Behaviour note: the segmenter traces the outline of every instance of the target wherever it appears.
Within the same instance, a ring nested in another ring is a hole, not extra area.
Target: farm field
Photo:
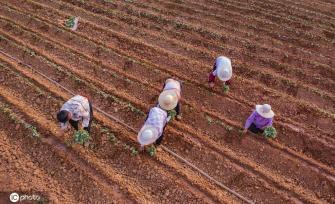
[[[0,0],[0,203],[12,192],[38,194],[42,196],[44,203],[291,203],[335,203],[335,2],[328,0],[307,1],[269,0],[260,1],[232,0],[223,1],[215,0],[147,0],[119,1],[97,0]],[[140,130],[150,106],[155,105],[163,84],[169,76],[183,81],[182,100],[182,119],[168,124],[163,142],[154,158],[145,153],[133,155],[133,148],[138,147],[136,130]],[[73,133],[59,135],[56,114],[64,102],[75,94],[89,95],[95,108],[91,142],[84,146],[68,145]],[[241,135],[244,123],[256,104],[270,103],[276,115],[274,125],[279,134],[272,140],[249,133]],[[233,69],[233,79],[228,93],[224,93],[218,81],[212,90],[207,86],[207,75],[212,68],[215,58],[221,55],[231,58]],[[173,154],[177,154],[231,190],[238,193],[242,198],[214,182]],[[78,30],[72,31],[64,25],[65,20],[75,16],[80,16]]]

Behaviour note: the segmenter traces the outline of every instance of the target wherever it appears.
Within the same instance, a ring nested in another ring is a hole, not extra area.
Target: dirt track
[[[73,92],[90,96],[94,105],[134,127],[139,129],[149,108],[155,103],[163,82],[168,76],[174,76],[183,81],[183,119],[172,123],[167,129],[164,145],[194,164],[222,183],[257,203],[335,203],[335,91],[334,46],[335,28],[334,3],[299,1],[293,3],[272,1],[229,1],[225,3],[215,0],[194,2],[189,0],[116,2],[95,1],[82,1],[2,0],[0,4],[0,46],[1,50],[28,64]],[[88,147],[66,146],[71,134],[62,137],[58,136],[55,114],[63,102],[72,95],[25,67],[0,53],[0,88],[1,124],[0,161],[7,164],[0,169],[0,178],[9,177],[13,180],[0,180],[0,192],[40,192],[52,203],[208,203],[242,203],[239,199],[161,149],[155,158],[145,155],[132,156],[125,146],[136,146],[136,134],[102,114],[97,113],[92,135],[94,140]],[[270,103],[276,113],[275,126],[280,135],[274,140],[269,140],[249,134],[240,137],[239,131],[256,103]],[[214,90],[209,90],[205,82],[215,57],[222,54],[232,57],[234,76],[230,91],[226,96],[218,85]],[[72,32],[61,23],[71,16],[81,16],[78,31]],[[35,126],[42,139],[34,139],[24,123]],[[115,145],[108,138],[111,132],[119,139]]]

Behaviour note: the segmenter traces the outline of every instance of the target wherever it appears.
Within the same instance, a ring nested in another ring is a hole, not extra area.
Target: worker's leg
[[[212,87],[214,86],[214,84],[216,76],[215,77],[213,73],[216,69],[216,65],[215,63],[212,70],[209,74],[208,79],[209,86]]]
[[[253,122],[250,127],[247,129],[256,134],[261,133],[264,131],[256,127],[256,126]]]
[[[179,115],[180,115],[181,109],[181,107],[180,102],[178,102],[176,107],[175,108],[176,114]]]
[[[75,121],[70,119],[69,122],[74,129],[77,130],[78,130],[78,121]]]
[[[155,141],[155,145],[158,146],[160,145],[163,139],[164,134],[163,134]]]
[[[93,108],[91,102],[89,101],[90,115],[90,119],[88,127],[85,127],[84,130],[87,130],[85,131],[90,132],[90,128],[93,120]]]
[[[232,80],[231,79],[227,81],[225,81],[225,84],[229,86],[230,84],[231,86]]]

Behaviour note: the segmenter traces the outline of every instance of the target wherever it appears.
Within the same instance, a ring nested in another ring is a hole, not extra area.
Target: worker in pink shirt
[[[209,73],[208,82],[210,87],[214,87],[214,85],[216,77],[218,77],[224,84],[229,85],[231,84],[232,71],[231,60],[228,58],[224,56],[219,56],[221,57],[216,58],[212,71]]]
[[[248,129],[249,130],[254,133],[263,133],[264,129],[268,127],[271,127],[273,122],[274,113],[271,109],[271,107],[269,104],[265,104],[263,105],[256,105],[256,109],[248,118],[245,124],[244,129],[244,133],[246,133]]]

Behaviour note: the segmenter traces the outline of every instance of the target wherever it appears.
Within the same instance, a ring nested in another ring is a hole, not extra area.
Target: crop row
[[[322,68],[316,69],[315,66],[317,65],[309,66],[311,70],[307,75],[300,69],[295,68],[285,63],[283,64],[278,62],[270,59],[274,57],[269,56],[259,57],[269,52],[267,52],[257,55],[245,50],[238,48],[238,52],[232,48],[228,48],[229,53],[230,51],[234,55],[239,55],[242,53],[247,56],[243,58],[250,59],[255,59],[259,58],[256,66],[262,65],[262,70],[264,70],[264,65],[269,65],[266,67],[273,67],[274,71],[285,75],[289,77],[295,76],[301,80],[310,83],[319,87],[322,83],[323,88],[321,89],[326,90],[330,89],[334,86],[330,85],[334,82],[327,80],[318,80],[319,77],[332,76],[332,74],[325,74],[328,70]],[[162,38],[154,41],[156,45],[158,40],[159,42],[157,46],[161,46],[165,47],[173,52],[182,53],[182,54],[186,53],[193,57],[197,56],[196,61],[200,60],[207,64],[208,62],[212,63],[213,57],[218,54],[204,50],[193,47],[188,44],[181,51],[181,42],[177,48],[178,42],[172,40],[171,45],[165,45],[167,40],[165,37],[163,42]],[[242,74],[246,71],[249,71],[251,67],[255,66],[253,62],[248,64],[242,64],[246,67],[237,66],[237,74]],[[144,33],[141,35],[135,36],[144,39],[148,43],[152,42],[152,39],[157,39],[157,35],[153,36],[152,33]],[[319,89],[315,89],[310,86],[306,86],[302,89],[308,89],[312,94],[316,94],[325,97],[330,97],[325,95]],[[293,89],[298,89],[298,87],[294,88],[292,86],[301,86],[300,84],[292,85],[298,82],[289,82],[289,83]],[[114,21],[112,25],[110,22],[105,22],[106,26],[112,26],[116,29]],[[129,33],[136,33],[141,32],[136,30],[130,30],[128,29],[126,33],[129,31]],[[315,75],[315,70],[319,70],[320,75]],[[297,92],[288,92],[291,94],[297,94]],[[239,66],[239,59],[237,59],[237,63]],[[302,61],[299,61],[299,67],[301,64]],[[118,30],[126,30],[121,28]],[[275,56],[281,56],[279,55],[272,55]],[[293,60],[293,62],[297,61],[298,60]],[[105,21],[107,19],[102,19]],[[144,26],[143,24],[140,26]],[[251,76],[255,73],[251,74]],[[328,71],[333,72],[329,70]]]
[[[99,127],[100,122],[106,123],[107,126],[112,129],[115,135],[122,135],[122,140],[126,141],[132,138],[131,142],[136,138],[125,134],[125,132],[120,126],[112,125],[104,120],[96,113],[96,122],[99,126],[94,126],[92,133],[95,141],[90,149],[74,148],[81,153],[79,154],[87,159],[96,166],[95,168],[104,169],[103,173],[109,176],[114,175],[114,179],[116,176],[117,181],[120,186],[125,186],[127,191],[128,191],[135,197],[139,196],[138,201],[145,199],[146,200],[157,201],[159,195],[163,196],[166,190],[170,190],[170,193],[178,185],[180,189],[178,198],[172,198],[171,195],[167,197],[172,200],[174,199],[187,198],[192,197],[194,203],[203,194],[200,190],[196,190],[187,182],[187,178],[197,179],[197,183],[203,182],[203,179],[199,178],[191,178],[195,175],[189,171],[185,175],[185,167],[178,166],[179,164],[171,160],[170,157],[162,153],[165,158],[163,163],[158,160],[144,159],[138,160],[131,157],[127,150],[126,152],[116,146],[101,144],[101,140],[105,140],[102,136],[106,137]],[[53,108],[53,111],[48,111],[46,106],[49,106],[53,104],[49,99],[43,101],[38,105],[33,103],[30,98],[23,100],[19,94],[19,90],[15,90],[15,97],[19,97],[21,101],[30,100],[26,102],[33,105],[26,105],[37,112],[36,116],[43,116],[43,119],[49,123],[51,129],[56,129],[55,125],[51,123],[52,117],[48,116],[45,111],[55,112],[57,109]],[[178,174],[166,172],[173,170],[173,168],[181,169],[177,172],[182,173],[185,178],[181,179],[176,177]],[[153,188],[159,188],[163,191],[155,191],[155,194],[139,195],[145,189],[149,192],[154,192]],[[6,86],[11,88],[11,92],[15,88],[10,83]],[[34,89],[30,89],[29,96],[34,95],[30,92]],[[126,159],[129,163],[123,163]],[[20,87],[24,87],[22,83]],[[141,185],[137,184],[141,181]],[[5,90],[7,89],[3,89],[2,94]],[[94,157],[98,158],[92,160]],[[191,184],[196,186],[198,184]],[[219,198],[222,196],[215,196]],[[77,82],[73,81],[72,84]]]
[[[192,22],[193,24],[206,25],[206,28],[210,28],[216,30],[222,30],[226,31],[229,30],[235,34],[244,30],[248,31],[254,35],[261,35],[262,37],[269,36],[274,39],[283,40],[281,36],[285,36],[285,43],[289,42],[293,44],[302,45],[306,48],[314,48],[313,51],[320,49],[330,49],[328,44],[331,41],[323,36],[315,36],[319,34],[314,34],[304,31],[300,31],[297,28],[293,29],[288,25],[283,26],[283,22],[279,25],[267,20],[270,18],[262,19],[257,14],[257,17],[246,16],[239,13],[231,11],[232,10],[226,7],[225,12],[214,7],[214,11],[209,5],[199,10],[190,6],[189,2],[184,7],[183,5],[157,1],[149,4],[142,2],[134,2],[134,6],[142,8],[148,11],[153,11],[158,14],[163,14],[166,16],[173,16],[178,15],[178,17],[181,21]],[[226,2],[225,6],[230,6]],[[182,10],[186,10],[185,14]],[[202,10],[209,10],[205,12]],[[195,13],[198,15],[191,15]]]
[[[295,47],[295,49],[302,50],[300,51],[310,53],[316,56],[322,56],[330,61],[332,57],[329,53],[328,49],[330,49],[329,46],[321,48],[318,44],[314,42],[306,41],[302,38],[293,38],[288,35],[281,35],[277,32],[273,30],[268,30],[264,27],[254,27],[258,32],[266,32],[266,36],[267,35],[271,36],[270,40],[273,38],[280,41],[282,46],[286,46],[291,44],[291,47]],[[126,5],[124,7],[118,8],[120,9],[122,8],[128,12],[128,14],[134,15],[138,15],[138,13],[143,13],[142,17],[154,19],[162,24],[170,23],[176,21],[175,18],[171,18],[169,15],[165,15],[160,11],[154,11],[150,8],[138,8],[141,7],[145,7],[145,5],[136,3],[136,6]],[[185,21],[181,21],[178,23],[188,29],[193,29],[195,28],[200,29],[203,31],[211,33],[215,35],[224,35],[224,33],[227,32],[227,29],[223,30],[226,32],[221,31],[208,28],[201,25],[192,23]],[[226,41],[234,37],[236,33],[240,32],[240,29],[234,29],[236,24],[232,24],[231,28],[233,35],[229,35],[226,39]],[[240,21],[237,25],[242,23]],[[249,25],[248,25],[247,27],[253,27]],[[257,32],[255,35],[258,36]],[[229,23],[229,20],[226,22]]]
[[[40,115],[34,115],[32,109],[29,109],[29,105],[25,106],[24,100],[16,100],[21,98],[15,98],[16,93],[11,90],[10,92],[7,91],[7,87],[14,83],[6,83],[6,89],[2,86],[0,96],[1,94],[1,101],[5,101],[6,106],[2,106],[5,114],[11,119],[3,123],[4,127],[9,127],[13,125],[17,128],[21,128],[16,124],[24,123],[24,127],[30,129],[34,137],[37,133],[41,138],[28,142],[34,144],[36,150],[28,149],[21,147],[21,150],[29,151],[29,154],[33,153],[32,158],[38,158],[40,164],[44,164],[47,172],[60,183],[62,183],[62,188],[67,191],[76,192],[83,195],[75,199],[82,200],[82,199],[91,200],[90,193],[95,193],[95,195],[99,195],[103,199],[109,196],[113,197],[117,202],[119,195],[111,189],[115,187],[113,183],[109,182],[99,179],[98,173],[92,174],[92,170],[86,162],[79,158],[74,154],[63,146],[59,144],[57,139],[52,140],[55,144],[49,145],[36,149],[39,145],[35,144],[47,144],[52,139],[50,131],[50,128],[44,129],[46,127],[50,127],[51,123],[46,120]],[[25,94],[27,100],[42,98],[41,92],[37,91],[34,95],[31,95],[32,90],[24,86],[16,86],[21,85],[20,78],[15,75],[15,80],[12,80],[19,83],[13,85],[20,90],[22,94]],[[79,187],[82,185],[86,185],[91,190],[86,190]],[[59,171],[60,172],[70,172],[66,175],[57,173],[54,173]],[[56,160],[56,155],[61,157],[61,160]],[[6,74],[7,79],[11,78],[10,74]],[[78,185],[78,178],[80,178],[81,185]],[[99,181],[97,185],[91,181]],[[51,139],[48,140],[41,137],[47,137]],[[14,110],[18,113],[15,113],[11,110]],[[8,97],[12,98],[8,101]],[[36,175],[40,173],[36,171]],[[42,120],[44,124],[40,123]],[[104,194],[100,191],[103,190]],[[25,83],[25,85],[31,85]],[[27,137],[25,133],[24,137]],[[74,172],[70,174],[74,169]],[[51,180],[50,183],[54,183]],[[129,199],[123,199],[129,201]]]
[[[212,0],[213,4],[211,4],[216,6],[215,8],[221,7],[225,8],[228,3],[230,9],[241,13],[245,13],[249,15],[256,15],[260,17],[264,16],[270,19],[275,21],[287,23],[289,27],[291,25],[296,25],[296,27],[308,27],[317,26],[321,28],[329,30],[334,30],[334,25],[331,16],[317,16],[321,14],[319,13],[316,15],[311,15],[311,11],[304,10],[301,12],[296,9],[296,7],[292,6],[292,2],[288,3],[278,2],[271,1],[271,3],[263,2],[248,2],[247,4],[241,3],[243,2],[229,1],[224,4],[216,0]],[[204,1],[200,3],[204,6]]]
[[[73,61],[72,59],[73,63],[73,64],[77,64],[77,60],[76,62],[75,56],[72,55]],[[95,67],[91,67],[93,68],[89,68],[89,70],[93,70],[93,72],[97,72],[95,71],[99,68]],[[104,70],[102,73],[101,71],[101,76],[98,77],[100,77],[106,74]],[[86,66],[84,65],[89,63],[87,63],[82,63],[81,67],[82,66]],[[50,47],[49,48],[49,50],[51,45],[46,45],[46,48]],[[157,89],[157,90],[156,94],[158,92],[159,88],[155,88]],[[197,90],[193,90],[195,91],[192,91],[191,96],[192,94],[193,93]],[[239,116],[240,117],[242,117],[237,115],[236,118],[237,120]],[[108,66],[105,65],[106,69],[108,69]],[[106,78],[106,82],[110,79]],[[68,55],[64,55],[67,56],[71,56],[70,54]],[[59,53],[63,53],[61,50]],[[91,79],[91,81],[94,81],[94,79]],[[120,83],[115,83],[118,84],[122,84]],[[141,97],[140,95],[139,97],[141,98]],[[230,112],[226,113],[229,114],[229,113]],[[69,61],[71,60],[66,60]],[[98,64],[99,65],[102,63]],[[145,96],[142,96],[142,98],[143,97]],[[138,99],[137,102],[138,104]],[[227,102],[229,103],[228,100]],[[91,58],[90,60],[92,60]],[[89,72],[88,74],[90,74]],[[137,86],[136,84],[135,86]],[[202,97],[201,95],[200,97]],[[111,78],[112,80],[112,77]],[[198,92],[199,94],[199,91]]]
[[[190,149],[190,146],[186,144],[184,144],[180,141],[172,142],[175,144],[173,145],[175,149],[177,147],[174,145],[178,144],[179,149],[180,147],[184,147],[184,148],[188,146]],[[222,173],[224,173],[221,165],[227,165],[231,167],[232,164],[227,163],[223,164],[217,164],[217,167],[215,168],[220,169],[220,173],[219,171],[220,175]],[[208,156],[212,154],[208,153],[206,157],[202,159],[209,159]],[[46,109],[46,108],[40,105],[37,107],[39,107],[44,110]],[[218,160],[218,158],[215,158],[215,160]],[[212,170],[215,167],[211,167]],[[48,103],[46,102],[46,104],[50,104]],[[99,148],[99,149],[101,148],[97,147],[95,148]],[[196,156],[199,157],[199,155]],[[241,173],[240,171],[239,175]],[[259,185],[258,183],[257,187]],[[270,186],[266,187],[269,188],[269,187]],[[37,108],[36,106],[35,108]],[[29,108],[29,105],[28,106]],[[177,149],[178,151],[178,148]],[[192,152],[192,149],[191,150]],[[254,179],[254,176],[253,177]]]
[[[124,21],[128,24],[141,28],[145,28],[149,29],[160,30],[163,36],[167,34],[171,33],[171,38],[178,37],[179,40],[182,36],[184,41],[189,41],[193,38],[197,38],[202,37],[197,41],[191,41],[190,44],[196,44],[199,46],[203,46],[209,49],[216,50],[220,47],[224,46],[226,52],[231,52],[229,48],[224,45],[221,45],[216,42],[223,41],[229,43],[229,39],[230,40],[234,39],[233,35],[227,35],[224,33],[220,34],[214,33],[203,28],[193,27],[180,21],[176,21],[172,19],[168,21],[159,17],[153,15],[149,13],[142,12],[138,12],[135,10],[128,10],[131,9],[127,7],[126,12],[134,16],[132,17],[121,12],[103,7],[100,5],[95,4],[91,2],[85,2],[84,4],[74,0],[66,3],[71,3],[84,8],[106,16]],[[236,39],[236,44],[234,41],[234,46],[239,45],[242,43],[251,44],[255,44],[256,48],[260,46],[261,50],[268,50],[268,52],[275,52],[272,47],[265,47],[260,44],[256,44],[243,38],[239,39]],[[301,64],[302,63],[306,63],[310,64],[314,66],[321,66],[320,64],[316,64],[312,61],[309,61],[315,57],[309,55],[305,57],[310,60],[299,60]],[[65,4],[60,5],[59,3],[53,2],[49,2],[53,5],[57,5],[61,9],[66,8]],[[137,16],[142,19],[140,21],[135,18],[133,17]],[[110,24],[110,21],[108,25],[114,27],[115,23]],[[248,38],[252,36],[251,33],[247,34]],[[290,53],[289,57],[290,59],[293,53]],[[157,23],[161,24],[162,26],[157,26]],[[284,48],[283,50],[292,50],[290,49]],[[209,39],[212,43],[208,44]],[[284,56],[282,53],[278,56]],[[290,61],[295,62],[297,59]],[[185,33],[185,37],[182,33],[181,32]],[[131,32],[135,35],[137,33]],[[179,31],[175,31],[176,28]],[[192,38],[189,38],[191,34]],[[297,53],[297,50],[293,51]],[[323,66],[329,66],[327,65],[322,65]],[[235,30],[234,35],[236,34]],[[163,23],[166,25],[162,25]]]

